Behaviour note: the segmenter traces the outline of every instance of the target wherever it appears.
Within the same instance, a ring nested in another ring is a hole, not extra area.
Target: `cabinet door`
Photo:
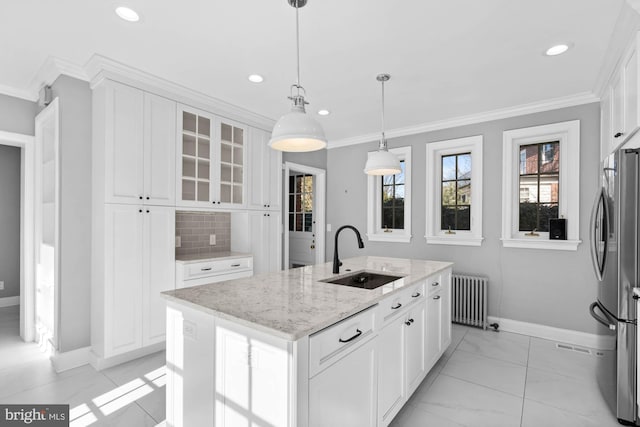
[[[376,418],[377,384],[376,340],[372,339],[314,377],[309,380],[309,427],[339,426],[348,427],[373,426],[377,425]]]
[[[211,114],[182,105],[178,109],[177,119],[178,125],[178,135],[176,163],[177,189],[177,204],[184,206],[191,206],[210,207],[217,202],[212,197],[212,180],[214,164],[220,160],[217,156],[218,151],[214,139],[215,119]]]
[[[612,130],[611,128],[613,146],[611,147],[611,151],[614,151],[623,140],[625,136],[624,111],[624,78],[623,73],[620,72],[615,76],[611,86],[612,119]]]
[[[439,357],[441,349],[441,337],[442,329],[441,325],[442,303],[441,291],[432,295],[427,298],[426,311],[426,368],[427,372],[435,364]]]
[[[249,240],[249,250],[253,256],[253,264],[254,274],[257,274],[268,271],[268,257],[265,239],[264,223],[266,216],[266,212],[262,211],[251,211],[248,213],[249,231],[249,236],[252,236]]]
[[[441,302],[441,352],[443,352],[447,349],[451,342],[451,330],[452,326],[451,317],[451,270],[448,270],[442,274],[442,283],[443,287],[440,294],[442,295]]]
[[[601,116],[601,160],[605,159],[611,152],[612,148],[612,141],[613,139],[611,118],[611,95],[610,88],[606,88],[605,92],[600,102]]]
[[[105,210],[105,353],[105,358],[140,348],[142,344],[142,283],[143,279],[142,268],[143,263],[142,254],[143,224],[144,214],[141,206],[125,205],[106,205]]]
[[[266,151],[265,156],[266,168],[264,172],[264,178],[263,183],[264,187],[263,192],[265,195],[265,200],[268,209],[280,211],[282,203],[282,151],[271,149],[267,144],[270,136],[267,132],[265,143]]]
[[[225,207],[242,207],[246,205],[245,178],[246,165],[247,131],[246,126],[225,119],[218,122],[219,153],[219,161],[215,166],[214,174],[216,186],[213,195],[213,199],[221,205]]]
[[[282,224],[280,212],[272,211],[266,212],[266,217],[264,235],[264,246],[265,256],[267,259],[267,271],[272,272],[278,271],[282,269],[281,265],[282,263],[281,257],[282,249]]]
[[[409,396],[414,392],[426,375],[426,355],[425,351],[426,345],[425,341],[426,339],[425,329],[426,321],[425,314],[426,306],[422,301],[410,309],[404,320],[405,337],[405,352],[407,396]]]
[[[149,206],[144,209],[143,262],[143,292],[142,296],[143,322],[143,345],[149,345],[164,341],[165,337],[166,309],[166,304],[160,293],[175,288],[175,208],[153,206]]]
[[[625,137],[630,135],[640,124],[638,116],[639,111],[638,106],[638,83],[640,78],[639,74],[637,49],[635,45],[634,47],[626,57],[623,65],[625,86],[624,89],[624,111],[625,117],[624,121],[625,127]]]
[[[110,203],[119,203],[138,204],[142,203],[144,191],[143,180],[143,128],[144,118],[143,91],[113,82],[109,82],[106,88],[105,147],[105,202]]]
[[[248,198],[248,207],[254,209],[260,209],[262,210],[267,208],[267,197],[264,191],[267,186],[264,179],[267,175],[268,164],[265,157],[270,149],[267,144],[268,144],[267,132],[254,128],[250,128],[249,162],[250,172]]]
[[[175,165],[176,103],[167,99],[147,93],[144,96],[144,200],[145,204],[170,206],[175,205]]]
[[[398,412],[404,402],[405,392],[404,360],[405,338],[405,317],[398,317],[397,319],[383,328],[378,337],[379,360],[378,367],[378,407],[379,425],[383,426],[388,424]]]

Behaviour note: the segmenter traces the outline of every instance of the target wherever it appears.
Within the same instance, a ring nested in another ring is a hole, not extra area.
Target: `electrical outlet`
[[[211,233],[210,238],[209,244],[212,245],[216,245],[216,235]]]
[[[190,321],[186,320],[185,320],[183,324],[183,336],[186,337],[191,338],[195,340],[197,339],[197,328],[196,324]]]
[[[176,236],[175,239],[175,247],[177,248],[181,247],[181,236]]]
[[[0,281],[0,290],[4,290],[5,289],[4,282],[5,281]]]

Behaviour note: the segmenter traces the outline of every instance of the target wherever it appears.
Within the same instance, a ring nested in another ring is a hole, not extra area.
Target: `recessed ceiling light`
[[[317,114],[322,116],[326,116],[330,114],[330,111],[325,109],[322,109],[318,111]]]
[[[125,20],[129,22],[138,22],[140,19],[138,13],[128,7],[120,6],[121,7],[117,7],[115,11],[118,16],[124,20]]]
[[[261,75],[257,74],[252,74],[248,76],[248,80],[254,83],[259,83],[263,82],[264,78]]]
[[[559,44],[554,46],[553,46],[548,49],[545,54],[548,56],[554,56],[559,55],[566,52],[569,48],[569,45],[565,44]]]

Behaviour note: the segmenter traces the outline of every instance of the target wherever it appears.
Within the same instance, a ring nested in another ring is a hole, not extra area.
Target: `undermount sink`
[[[342,277],[321,280],[322,282],[354,287],[365,289],[375,289],[386,284],[402,278],[402,276],[397,276],[366,271],[358,271]]]

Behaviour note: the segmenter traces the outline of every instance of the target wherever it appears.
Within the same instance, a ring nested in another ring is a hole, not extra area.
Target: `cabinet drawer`
[[[426,279],[426,291],[428,295],[432,295],[436,292],[438,292],[441,288],[442,290],[442,278],[441,274],[438,274],[431,276]]]
[[[184,270],[184,275],[183,279],[186,280],[203,277],[243,270],[252,269],[253,267],[253,257],[247,257],[245,258],[227,259],[210,261],[188,264]]]
[[[422,282],[416,285],[413,285],[383,300],[379,303],[380,311],[380,315],[382,318],[383,322],[385,322],[393,317],[398,313],[403,312],[406,307],[418,300],[424,300],[425,292],[425,283]]]
[[[349,353],[349,349],[353,348],[359,343],[373,335],[375,328],[375,319],[376,307],[374,306],[339,322],[329,327],[310,336],[309,341],[309,376],[312,377],[334,361],[339,359]]]

